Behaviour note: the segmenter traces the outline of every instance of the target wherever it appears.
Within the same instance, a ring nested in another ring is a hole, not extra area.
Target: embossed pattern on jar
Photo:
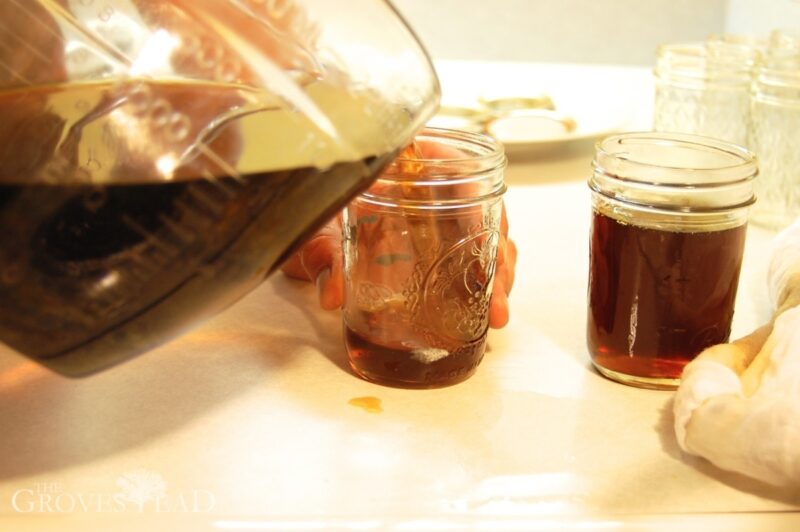
[[[485,349],[489,310],[500,232],[505,158],[499,145],[487,137],[457,131],[426,129],[414,142],[419,152],[409,157],[407,153],[392,164],[373,187],[353,201],[346,211],[344,225],[345,284],[346,298],[344,312],[345,339],[351,366],[360,377],[383,384],[416,388],[440,387],[462,381],[475,373]]]
[[[739,90],[725,90],[711,91],[700,88],[675,87],[664,83],[659,83],[656,88],[654,130],[659,131],[667,131],[693,133],[731,141],[742,145],[746,144],[748,131],[747,127],[750,104],[750,98],[746,86]]]

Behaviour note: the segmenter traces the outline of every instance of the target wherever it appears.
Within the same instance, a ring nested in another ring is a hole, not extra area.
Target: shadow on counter
[[[673,399],[669,399],[661,410],[658,423],[655,429],[659,436],[662,448],[669,457],[685,464],[705,476],[743,492],[795,506],[800,505],[800,490],[793,490],[774,486],[735,472],[720,469],[704,458],[690,455],[683,452],[678,445],[674,430]]]
[[[257,386],[265,386],[277,372],[292,364],[296,353],[305,347],[308,340],[292,333],[286,317],[276,312],[274,298],[265,295],[263,288],[199,328],[161,347],[100,373],[81,379],[69,379],[56,374],[0,346],[0,425],[4,430],[0,442],[0,479],[8,479],[66,468],[93,461],[163,438]]]

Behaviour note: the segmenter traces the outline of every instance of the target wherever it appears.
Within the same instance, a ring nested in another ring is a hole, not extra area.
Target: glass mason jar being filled
[[[362,379],[399,387],[426,388],[451,385],[471,377],[483,357],[488,329],[488,315],[500,233],[506,159],[500,144],[484,135],[430,128],[417,135],[415,143],[396,159],[369,190],[357,197],[346,209],[344,221],[345,289],[344,321],[346,345],[351,367]]]
[[[729,141],[741,145],[746,145],[747,137],[751,79],[753,66],[758,58],[758,49],[748,44],[714,40],[702,43],[672,44],[659,46],[655,71],[656,87],[654,110],[654,129],[658,131],[670,131],[704,135]]]
[[[706,347],[728,341],[744,246],[748,211],[755,199],[752,185],[758,169],[753,154],[737,145],[705,137],[683,134],[653,133],[630,133],[607,138],[598,144],[589,185],[592,190],[592,216],[588,294],[587,344],[594,364],[603,375],[626,384],[651,388],[675,388],[684,366]]]

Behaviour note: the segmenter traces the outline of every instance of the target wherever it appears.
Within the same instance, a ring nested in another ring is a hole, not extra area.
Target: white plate
[[[481,111],[475,109],[473,115],[466,106],[462,115],[458,110],[449,106],[429,121],[427,125],[473,132],[486,133],[502,142],[507,153],[539,152],[559,145],[582,141],[599,139],[614,133],[630,129],[631,120],[625,109],[611,109],[607,107],[589,112],[577,112],[522,109],[499,116],[488,114],[481,115]]]
[[[651,128],[653,88],[652,76],[649,68],[527,63],[503,63],[448,61],[437,61],[436,67],[442,87],[442,107],[480,108],[480,99],[521,98],[546,94],[554,101],[557,113],[574,121],[574,128],[531,126],[529,139],[523,135],[525,128],[521,123],[505,124],[501,127],[488,128],[505,146],[507,153],[538,153],[568,143],[598,139],[621,131],[646,130]],[[441,124],[447,121],[440,116],[432,120],[431,124]],[[458,121],[449,120],[452,125]]]
[[[526,138],[523,132],[524,126],[520,123],[518,128],[510,127],[489,127],[487,132],[499,140],[504,144],[507,153],[517,153],[543,149],[574,142],[596,140],[629,129],[630,118],[623,109],[610,110],[603,114],[594,110],[589,113],[574,112],[564,109],[563,114],[573,120],[575,125],[572,129],[552,127],[546,129],[536,126],[532,135]],[[551,134],[539,134],[546,131]],[[517,121],[522,122],[525,118],[521,118]],[[501,121],[508,122],[509,118]]]

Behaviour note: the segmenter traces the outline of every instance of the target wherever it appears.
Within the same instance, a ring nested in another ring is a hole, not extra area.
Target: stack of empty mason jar
[[[659,49],[655,71],[656,87],[654,130],[693,133],[730,141],[752,149],[758,155],[760,171],[756,187],[758,199],[752,213],[752,222],[772,228],[783,228],[800,216],[800,31],[775,30],[767,41],[737,36],[716,36],[699,43],[661,45]]]

